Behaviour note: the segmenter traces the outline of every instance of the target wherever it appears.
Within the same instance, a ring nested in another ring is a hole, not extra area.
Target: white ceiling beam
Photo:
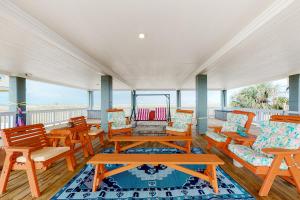
[[[195,78],[196,75],[200,73],[206,73],[214,68],[214,64],[230,51],[241,43],[254,33],[256,31],[276,16],[293,3],[296,0],[276,0],[274,3],[258,16],[249,24],[243,29],[238,33],[228,42],[218,50],[207,60],[199,67],[188,75],[180,81],[181,88],[187,80],[191,78]]]
[[[21,26],[24,26],[42,39],[58,48],[86,65],[96,73],[100,73],[104,75],[110,75],[115,78],[122,82],[131,88],[131,85],[126,81],[118,74],[112,70],[108,67],[103,65],[97,60],[93,58],[83,51],[77,47],[43,24],[36,19],[25,12],[9,0],[0,0],[0,15],[10,20],[14,20],[14,22]]]

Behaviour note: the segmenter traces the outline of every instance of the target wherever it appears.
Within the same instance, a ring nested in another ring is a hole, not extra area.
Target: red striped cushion
[[[145,121],[149,120],[149,109],[147,108],[138,108],[137,120]]]
[[[164,107],[159,107],[155,108],[155,120],[160,121],[165,121],[167,117],[167,109]]]

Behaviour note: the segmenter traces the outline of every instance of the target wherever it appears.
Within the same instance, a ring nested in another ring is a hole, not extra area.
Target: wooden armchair
[[[223,151],[224,149],[227,150],[228,143],[229,144],[232,140],[232,138],[228,138],[224,132],[222,132],[222,126],[210,126],[209,128],[213,129],[213,132],[209,132],[209,130],[204,137],[204,138],[207,142],[208,143],[206,148],[207,148],[208,151],[211,147],[215,147]],[[240,110],[235,110],[231,112],[234,115],[242,115],[246,116],[246,121],[244,125],[245,131],[247,133],[249,133],[249,130],[251,126],[253,119],[255,116],[255,114],[251,112],[239,111]],[[236,132],[230,132],[232,131],[226,133],[230,134],[237,135]],[[250,135],[251,139],[252,138],[255,137]]]
[[[266,122],[262,124],[262,128],[263,132],[256,139],[242,138],[233,138],[236,140],[247,143],[249,145],[231,144],[228,147],[228,155],[235,160],[251,171],[264,179],[262,186],[259,192],[259,196],[267,196],[270,189],[277,175],[278,176],[295,185],[300,194],[300,140],[299,136],[300,132],[300,116],[287,116],[275,115],[271,117],[270,123]],[[290,122],[290,124],[284,123],[275,123],[278,122]],[[228,137],[234,137],[233,135]],[[279,137],[282,140],[278,140]]]
[[[192,124],[193,110],[183,110],[177,109],[175,114],[174,115],[173,121],[169,122],[167,127],[166,128],[166,133],[167,135],[184,136],[191,136],[192,134]]]
[[[86,120],[84,116],[81,116],[79,117],[70,118],[69,122],[72,124],[72,131],[74,131],[78,133],[83,133],[83,134],[86,146],[87,144],[88,150],[90,155],[94,155],[94,152],[92,144],[92,140],[95,139],[99,139],[100,144],[103,145],[104,143],[104,131],[105,130],[101,129],[100,124],[87,124]],[[91,128],[96,128],[94,129]]]
[[[40,197],[40,192],[37,179],[36,169],[45,169],[49,166],[54,162],[60,159],[64,158],[67,162],[67,166],[70,171],[74,171],[73,154],[69,147],[52,147],[49,142],[49,139],[52,138],[63,137],[59,136],[46,135],[46,133],[43,124],[35,124],[37,125],[32,125],[13,128],[5,129],[1,132],[4,144],[4,147],[6,154],[4,165],[1,173],[0,186],[0,194],[6,192],[6,188],[8,183],[10,172],[13,170],[25,170],[27,174],[28,179],[31,191],[33,197]]]
[[[109,139],[115,135],[122,135],[120,134],[132,135],[132,129],[131,122],[129,118],[130,117],[125,117],[125,113],[123,109],[109,109],[107,110],[108,114],[108,135]]]

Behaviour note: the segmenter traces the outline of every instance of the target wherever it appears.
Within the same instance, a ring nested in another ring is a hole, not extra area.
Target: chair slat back
[[[232,113],[237,114],[247,115],[248,117],[248,119],[246,123],[245,124],[244,128],[247,129],[244,131],[248,132],[251,127],[253,120],[256,115],[252,112],[249,112],[237,110],[233,110]]]
[[[36,125],[31,125],[12,128],[4,129],[2,130],[2,134],[4,145],[5,146],[10,147],[8,146],[27,147],[42,147],[49,146],[49,142],[47,137],[46,136],[46,132],[43,124],[34,124]]]
[[[286,122],[294,123],[298,123],[299,125],[300,121],[300,116],[294,116],[278,115],[272,115],[270,121]]]
[[[71,119],[69,120],[72,124],[74,129],[75,128],[78,131],[84,131],[88,130],[88,126],[86,120],[84,116],[80,116],[80,117],[69,118]]]

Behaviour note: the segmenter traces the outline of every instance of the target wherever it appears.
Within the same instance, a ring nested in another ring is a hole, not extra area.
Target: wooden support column
[[[207,113],[208,111],[207,106],[208,108],[207,101],[207,91],[208,93],[207,84],[207,75],[202,74],[198,74],[196,77],[196,108],[197,128],[197,133],[204,134],[207,130]]]
[[[109,131],[108,130],[108,115],[106,111],[111,108],[112,108],[113,97],[112,92],[113,94],[112,77],[108,75],[104,75],[106,76],[101,76],[101,125],[105,132]]]

